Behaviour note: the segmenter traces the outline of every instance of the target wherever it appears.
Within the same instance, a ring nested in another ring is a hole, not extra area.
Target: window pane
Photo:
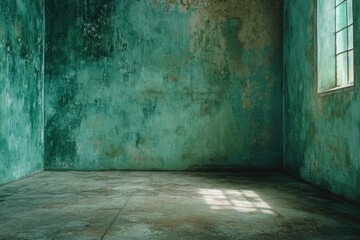
[[[336,29],[337,31],[345,27],[346,27],[347,18],[346,13],[346,1],[345,1],[336,8]]]
[[[347,0],[348,6],[348,25],[352,24],[353,22],[353,13],[352,2],[354,1],[350,0]]]
[[[337,67],[337,84],[335,85],[339,86],[346,85],[347,83],[347,52],[341,54],[336,57]]]
[[[348,49],[353,49],[353,26],[350,26],[348,29]]]
[[[344,29],[336,34],[336,53],[339,53],[344,51],[347,50],[347,29]]]
[[[353,84],[354,80],[354,64],[353,51],[349,51],[348,55],[349,71],[349,84]]]
[[[337,5],[343,1],[345,0],[336,0],[336,5]]]

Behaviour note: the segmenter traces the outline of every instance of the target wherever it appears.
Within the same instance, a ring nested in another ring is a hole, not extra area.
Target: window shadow
[[[253,191],[249,190],[242,190],[220,189],[199,189],[199,192],[202,196],[205,202],[209,205],[211,209],[216,210],[235,210],[239,212],[244,213],[257,212],[271,215],[275,214],[271,207],[263,200],[260,197],[260,196]]]

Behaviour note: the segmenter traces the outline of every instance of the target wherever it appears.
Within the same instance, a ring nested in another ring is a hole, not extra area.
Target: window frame
[[[329,88],[321,89],[321,80],[319,74],[319,60],[321,56],[319,51],[320,37],[318,30],[319,26],[319,1],[323,0],[317,0],[315,6],[314,23],[314,29],[315,63],[315,72],[314,76],[316,80],[316,94],[319,96],[323,96],[331,94],[335,94],[352,91],[354,89],[355,81],[355,42],[355,38],[354,31],[355,29],[353,5],[352,6],[352,23],[348,25],[348,4],[347,0],[342,0],[340,3],[336,4],[336,0],[332,0],[333,4],[334,12],[333,16],[335,24],[331,33],[334,40],[333,52],[332,54],[334,62],[334,70],[330,70],[334,72],[334,79],[332,79],[334,86]],[[338,85],[337,66],[337,56],[346,52],[347,62],[346,70],[347,72],[347,84]],[[336,8],[344,3],[346,1],[346,26],[337,31],[336,23]],[[337,33],[347,28],[347,46],[346,50],[337,53],[337,40],[336,42]],[[349,84],[349,56],[349,52],[353,52],[353,64],[352,75],[353,82]],[[349,41],[348,34],[348,30],[350,26],[352,26],[353,32],[352,44],[353,44],[351,49],[348,48]]]

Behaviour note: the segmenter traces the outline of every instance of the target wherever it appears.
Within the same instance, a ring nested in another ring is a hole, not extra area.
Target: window
[[[352,4],[353,0],[325,0],[318,0],[317,11],[317,42],[318,82],[318,92],[326,92],[353,86],[354,82],[354,74],[353,21],[353,13]]]
[[[354,69],[353,58],[353,28],[352,5],[352,0],[336,0],[336,63],[336,86],[344,86],[353,84],[353,73]]]

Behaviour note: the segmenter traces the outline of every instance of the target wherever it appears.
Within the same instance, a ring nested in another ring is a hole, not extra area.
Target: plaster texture
[[[151,172],[43,172],[24,180],[0,186],[0,239],[140,239],[202,239],[206,240],[217,239],[342,239],[360,239],[360,208],[342,201],[336,197],[282,174],[274,173],[244,173],[240,174],[222,173]]]
[[[355,82],[354,87],[327,94],[318,94],[317,87],[316,37],[315,33],[316,1],[308,0],[300,0],[296,1],[285,1],[284,16],[284,127],[284,170],[313,184],[347,198],[353,201],[360,202],[360,109],[359,92],[360,88],[359,79],[359,68],[355,67]],[[360,50],[359,46],[360,38],[360,1],[353,1],[354,21],[354,46],[355,66],[360,66]],[[326,26],[327,22],[319,22],[320,26]]]
[[[46,27],[45,136],[45,169],[66,169],[89,170],[114,169],[153,170],[219,169],[280,169],[282,161],[282,1],[275,0],[209,1],[146,0],[142,1],[90,0],[79,1],[71,0],[47,0],[46,5]]]
[[[44,165],[43,155],[44,129],[43,98],[44,68],[44,41],[45,37],[44,26],[44,1],[29,1],[1,0],[0,5],[0,121],[0,184],[16,180],[42,170]]]

